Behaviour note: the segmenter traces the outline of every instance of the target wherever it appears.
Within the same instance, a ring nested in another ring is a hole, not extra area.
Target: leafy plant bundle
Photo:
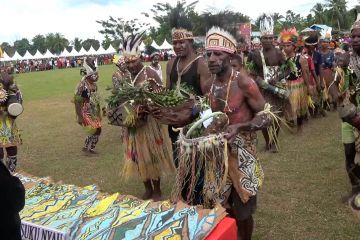
[[[128,102],[135,104],[139,104],[144,105],[154,103],[162,107],[174,107],[184,103],[186,99],[188,99],[192,91],[189,87],[184,85],[181,89],[179,95],[175,90],[163,89],[158,92],[154,92],[149,84],[144,84],[141,86],[134,86],[129,83],[124,83],[122,87],[113,93],[107,100],[109,107],[115,107],[123,103]]]

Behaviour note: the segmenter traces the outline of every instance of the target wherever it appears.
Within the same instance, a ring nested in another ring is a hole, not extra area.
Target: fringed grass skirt
[[[305,85],[303,78],[298,78],[300,79],[288,81],[287,83],[287,87],[290,94],[288,99],[289,100],[285,102],[284,111],[285,117],[287,121],[294,121],[299,117],[306,115],[308,110],[308,100]]]
[[[145,124],[135,128],[127,128],[124,132],[123,139],[124,145],[124,166],[122,170],[122,175],[127,179],[131,177],[139,177],[144,181],[151,179],[157,179],[164,175],[169,174],[175,171],[172,154],[171,142],[167,133],[167,127],[156,122],[154,118],[148,116]]]
[[[15,123],[15,120],[6,115],[7,116],[0,116],[0,147],[8,147],[20,145],[22,142],[20,135],[20,133]]]

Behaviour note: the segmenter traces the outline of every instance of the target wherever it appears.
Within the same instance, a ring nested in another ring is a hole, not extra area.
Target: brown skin
[[[150,110],[152,115],[162,123],[179,127],[182,127],[191,122],[191,118],[192,108],[189,104],[185,104],[182,109],[177,109],[177,111],[171,111],[163,112],[160,108],[156,106],[152,106]],[[173,45],[176,55],[180,57],[179,64],[179,72],[181,72],[190,62],[194,60],[197,56],[193,49],[192,45],[192,41],[188,40],[176,40],[178,41],[173,41]],[[197,60],[198,66],[198,73],[200,76],[200,86],[203,93],[208,93],[210,89],[211,85],[211,81],[208,80],[212,77],[211,76],[208,69],[207,64],[204,58],[201,58]],[[170,75],[175,59],[171,59],[167,64],[166,69],[166,88],[170,89]]]
[[[179,72],[183,72],[182,71],[190,62],[194,60],[197,56],[193,49],[192,45],[192,41],[188,40],[176,40],[178,41],[173,41],[173,47],[175,52],[178,57],[180,57],[179,66]],[[200,86],[203,93],[207,93],[210,90],[211,82],[208,81],[210,75],[205,59],[201,58],[198,61],[198,73],[200,76]],[[169,88],[170,84],[170,75],[175,59],[171,59],[167,64],[166,69],[166,87]]]
[[[230,63],[231,54],[225,52],[212,50],[207,52],[208,58],[208,65],[211,72],[215,77],[213,84],[218,87],[219,90],[210,94],[211,100],[211,108],[213,112],[218,111],[224,112],[224,105],[222,100],[226,99],[227,91],[226,84],[231,84],[228,100],[229,107],[236,110],[230,113],[227,113],[230,124],[226,130],[226,134],[225,137],[231,142],[240,131],[249,131],[252,125],[257,124],[256,121],[255,114],[264,109],[265,102],[255,82],[245,73],[237,73],[232,81],[228,82],[233,70]],[[251,216],[242,221],[237,221],[238,227],[238,234],[241,239],[251,239],[253,228],[253,218]],[[222,88],[219,86],[225,86]]]
[[[155,202],[161,200],[162,194],[160,188],[160,178],[158,179],[146,180],[144,183],[145,191],[142,197],[145,200],[152,198]],[[149,81],[154,90],[156,91],[160,89],[162,85],[162,83],[159,77],[156,72],[149,68],[147,68],[141,72],[134,83],[135,86],[139,86],[146,81],[144,72],[146,71],[146,74]],[[133,81],[136,76],[142,70],[144,66],[140,58],[130,61],[126,62],[131,75]],[[138,113],[141,114],[148,112],[147,109],[143,109],[140,105],[139,109],[140,109]]]
[[[230,125],[226,131],[227,133],[226,137],[231,141],[239,131],[248,131],[255,114],[263,110],[264,109],[265,101],[256,84],[246,73],[242,72],[235,75],[234,80],[230,82],[231,86],[229,93],[228,102],[230,109],[236,109],[235,111],[226,113],[228,114]],[[209,69],[212,74],[216,74],[216,76],[213,84],[217,86],[225,86],[230,78],[232,70],[230,63],[231,55],[225,52],[219,51],[207,51]],[[212,99],[214,99],[211,103],[212,112],[219,111],[224,111],[224,106],[223,102],[226,98],[227,91],[227,87],[222,87]]]
[[[269,66],[280,66],[286,62],[285,57],[283,53],[279,49],[275,48],[274,44],[273,43],[274,39],[273,35],[268,35],[261,38],[261,42],[263,46],[263,52],[265,59],[266,65]],[[255,79],[260,80],[264,78],[263,67],[260,52],[262,50],[255,50],[254,54],[252,56],[252,60],[255,64],[257,67],[258,71],[255,76],[251,76]],[[271,149],[270,139],[267,130],[263,130],[262,132],[266,142],[266,148],[267,150]],[[271,84],[275,84],[279,79],[273,79],[269,81]],[[278,135],[281,126],[277,126],[276,129],[276,135]],[[274,153],[277,150],[273,149]]]
[[[354,29],[353,30],[351,33],[352,45],[353,50],[356,54],[360,56],[360,29],[358,28]]]
[[[156,56],[153,56],[151,64],[153,68],[154,67],[156,69],[158,69],[159,65],[160,57],[159,55],[154,55]]]
[[[234,70],[235,71],[239,71],[239,72],[241,71],[243,67],[241,63],[240,63],[238,59],[234,59],[234,57],[231,61],[231,65]]]

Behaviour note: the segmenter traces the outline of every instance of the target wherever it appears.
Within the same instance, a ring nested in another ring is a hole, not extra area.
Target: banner
[[[39,225],[34,224],[23,221],[22,220],[21,227],[21,234],[22,240],[40,240],[38,239],[45,240],[69,240],[69,239],[68,235],[64,232],[63,232],[53,229]]]
[[[246,45],[250,46],[251,44],[251,34],[252,32],[251,27],[251,23],[239,23],[239,34],[241,38],[245,39]]]

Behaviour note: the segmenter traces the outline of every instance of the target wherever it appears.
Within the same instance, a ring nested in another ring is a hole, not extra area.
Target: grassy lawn
[[[265,174],[265,182],[258,198],[258,207],[255,217],[256,224],[255,228],[254,239],[360,239],[359,219],[355,218],[348,207],[339,200],[350,190],[350,185],[345,172],[343,148],[340,139],[340,122],[336,113],[331,113],[325,118],[313,119],[306,123],[303,135],[293,135],[284,130],[281,134],[281,150],[278,154],[263,153],[264,144],[260,133],[258,148]],[[22,130],[23,144],[19,150],[19,169],[37,176],[51,176],[54,180],[81,186],[96,184],[105,191],[110,193],[115,192],[134,195],[138,197],[142,194],[143,186],[140,180],[124,182],[118,175],[122,166],[122,147],[120,141],[120,128],[105,124],[108,120],[104,119],[103,131],[97,149],[99,155],[90,157],[83,154],[81,150],[86,133],[75,122],[74,106],[70,101],[77,83],[80,79],[79,69],[65,69],[43,72],[36,72],[17,75],[16,79],[24,95],[25,112],[18,118],[18,125]],[[100,79],[98,85],[103,99],[110,94],[104,89],[111,84],[111,76],[116,67],[111,65],[100,67]],[[170,194],[173,178],[163,179],[163,191],[166,196]]]

